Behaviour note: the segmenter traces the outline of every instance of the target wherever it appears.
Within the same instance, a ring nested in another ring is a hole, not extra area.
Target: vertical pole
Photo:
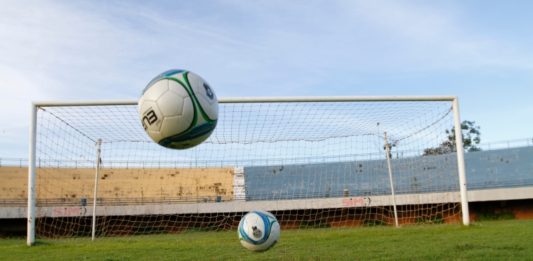
[[[392,199],[394,213],[395,223],[395,227],[399,227],[397,208],[395,198],[394,181],[393,183],[392,172],[391,160],[390,156],[391,156],[390,150],[391,152],[390,144],[387,137],[387,132],[384,132],[384,139],[385,143],[386,155],[388,170],[389,178],[390,182]]]
[[[95,240],[96,226],[96,210],[97,200],[98,182],[101,160],[100,153],[101,155],[101,144],[102,140],[98,139],[96,143],[96,164],[95,177],[94,186],[93,201],[92,222],[92,238],[93,242]]]
[[[35,184],[36,176],[36,132],[37,108],[34,103],[31,106],[31,113],[29,145],[29,151],[28,174],[28,198],[27,221],[27,245],[32,246],[35,242],[35,224],[36,216],[35,218],[36,206],[36,188]]]
[[[460,189],[461,203],[463,220],[463,224],[467,227],[470,223],[469,208],[468,204],[467,191],[466,175],[464,154],[463,139],[462,133],[458,99],[456,96],[453,101],[454,123],[455,136],[458,169],[459,175]]]

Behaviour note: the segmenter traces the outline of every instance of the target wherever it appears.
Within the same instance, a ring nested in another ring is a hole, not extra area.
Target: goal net
[[[235,229],[241,217],[250,210],[264,210],[272,212],[278,219],[282,229],[299,229],[460,222],[462,210],[459,172],[461,165],[451,130],[454,126],[454,98],[374,98],[324,98],[302,99],[228,99],[220,101],[219,123],[211,137],[199,146],[185,150],[166,149],[152,142],[141,126],[135,102],[114,102],[42,104],[35,105],[35,140],[30,169],[30,180],[34,172],[34,189],[29,189],[29,237],[91,237],[161,233],[181,233],[189,231],[214,231]],[[30,227],[33,217],[35,230]]]

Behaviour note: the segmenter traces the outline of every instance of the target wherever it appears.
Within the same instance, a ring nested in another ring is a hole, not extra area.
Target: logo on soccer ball
[[[206,92],[206,94],[208,97],[209,98],[212,100],[214,98],[214,94],[210,87],[207,83],[203,83],[203,86]]]
[[[157,121],[158,119],[157,115],[156,114],[152,108],[150,108],[144,115],[143,119],[142,120],[143,129],[144,127],[145,131],[148,127],[147,124],[150,125],[151,125]]]
[[[254,237],[259,238],[263,235],[262,234],[261,230],[258,229],[257,226],[253,226],[252,228]]]

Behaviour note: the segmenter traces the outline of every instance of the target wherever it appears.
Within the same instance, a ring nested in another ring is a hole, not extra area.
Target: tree
[[[481,140],[480,136],[481,134],[480,130],[480,126],[476,125],[474,121],[466,121],[466,120],[461,123],[461,127],[463,139],[463,146],[465,150],[469,152],[479,151],[482,149],[478,146]],[[443,141],[438,147],[434,148],[429,148],[425,149],[423,154],[424,156],[431,155],[439,155],[444,154],[451,153],[456,151],[455,136],[455,126],[449,130],[445,131],[447,135],[447,140]]]

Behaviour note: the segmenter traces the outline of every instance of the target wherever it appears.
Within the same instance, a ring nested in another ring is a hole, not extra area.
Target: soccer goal
[[[163,233],[183,233],[189,231],[214,231],[235,229],[241,217],[250,210],[268,210],[278,217],[282,229],[311,229],[383,225],[400,226],[409,224],[461,222],[468,226],[469,217],[458,102],[457,97],[317,97],[313,98],[238,98],[220,99],[218,126],[208,140],[196,147],[185,150],[166,149],[152,142],[144,131],[138,116],[136,101],[39,102],[32,105],[28,189],[28,245],[33,245],[35,238],[66,237],[93,237]]]

